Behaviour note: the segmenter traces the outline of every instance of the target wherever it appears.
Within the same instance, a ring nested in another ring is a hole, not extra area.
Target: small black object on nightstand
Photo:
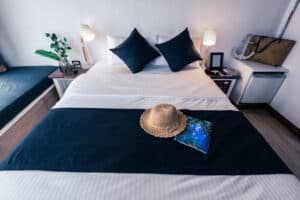
[[[78,74],[79,70],[82,69],[81,61],[77,60],[72,60],[72,71],[74,74]]]

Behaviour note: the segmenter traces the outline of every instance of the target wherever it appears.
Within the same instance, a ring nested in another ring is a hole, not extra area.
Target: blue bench
[[[33,67],[11,67],[8,71],[4,73],[0,73],[0,129],[2,128],[19,113],[36,98],[41,94],[52,84],[52,80],[50,80],[47,76],[57,68],[53,66],[35,66]]]

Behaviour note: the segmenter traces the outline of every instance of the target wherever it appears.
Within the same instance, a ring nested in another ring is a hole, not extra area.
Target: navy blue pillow
[[[160,44],[156,44],[156,46],[160,51],[161,53],[168,63],[169,67],[170,67],[171,71],[175,72],[179,71],[187,65],[193,62],[198,60],[202,60],[202,59],[198,52],[195,48],[192,40],[190,36],[187,27],[185,30],[178,35],[172,39],[166,42]]]
[[[134,29],[126,40],[118,46],[110,50],[127,64],[128,68],[130,69],[132,73],[136,73],[141,71],[149,62],[160,55],[146,40],[137,30],[138,29]]]

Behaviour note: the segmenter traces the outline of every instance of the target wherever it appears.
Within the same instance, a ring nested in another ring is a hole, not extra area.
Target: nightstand
[[[61,98],[71,82],[77,77],[82,74],[86,73],[89,70],[87,69],[79,69],[78,73],[74,74],[65,74],[63,73],[58,69],[56,70],[48,76],[49,78],[53,80],[55,86],[59,96]]]
[[[208,71],[205,72],[227,96],[228,97],[230,96],[233,88],[236,82],[240,77],[240,76],[239,72],[231,68],[224,68],[224,72],[212,73]],[[228,72],[228,73],[225,72],[229,71]]]

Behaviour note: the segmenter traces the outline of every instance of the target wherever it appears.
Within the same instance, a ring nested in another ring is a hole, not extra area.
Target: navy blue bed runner
[[[195,150],[170,139],[155,138],[145,133],[139,126],[139,118],[143,110],[111,109],[68,109],[53,109],[12,152],[0,165],[0,170],[40,170],[63,171],[90,172],[149,173],[176,174],[215,175],[237,175],[258,174],[291,173],[262,137],[240,112],[230,111],[194,111],[182,110],[188,115],[213,122],[214,126],[209,154],[205,155]]]

